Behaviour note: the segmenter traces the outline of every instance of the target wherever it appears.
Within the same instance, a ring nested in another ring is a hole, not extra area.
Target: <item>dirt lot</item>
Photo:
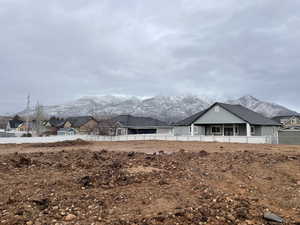
[[[0,205],[0,224],[12,225],[17,224],[95,224],[110,224],[115,225],[138,224],[144,225],[159,224],[163,225],[186,224],[259,224],[277,224],[263,219],[264,212],[270,211],[284,218],[284,224],[300,224],[300,146],[256,145],[189,142],[120,142],[114,143],[108,142],[90,143],[82,141],[46,144],[0,145]]]

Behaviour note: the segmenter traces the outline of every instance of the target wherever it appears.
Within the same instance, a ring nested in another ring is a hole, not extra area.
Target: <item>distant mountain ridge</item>
[[[239,104],[250,109],[263,115],[267,117],[271,117],[285,115],[291,115],[300,114],[295,111],[289,109],[283,106],[273,103],[262,101],[250,95],[246,95],[236,100],[229,100],[228,103],[233,104]]]
[[[94,97],[84,97],[74,101],[65,104],[50,106],[44,106],[44,112],[49,116],[57,116],[61,117],[85,115],[100,116],[108,116],[124,114],[130,114],[136,116],[147,116],[169,122],[175,122],[185,118],[205,109],[217,100],[205,97],[188,95],[190,96],[157,96],[149,98],[126,97],[120,96],[106,95],[108,96]],[[288,115],[298,113],[278,104],[261,101],[252,96],[244,96],[234,100],[228,100],[227,103],[234,104],[240,104],[265,116],[270,117],[281,115]],[[24,111],[19,113],[21,116],[27,113]],[[31,110],[30,114],[34,114],[34,110]]]

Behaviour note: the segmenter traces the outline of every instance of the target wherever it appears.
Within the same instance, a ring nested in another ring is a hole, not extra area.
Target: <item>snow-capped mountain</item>
[[[258,99],[252,96],[248,95],[235,100],[229,100],[228,103],[233,104],[239,104],[244,106],[267,117],[272,117],[282,115],[291,115],[298,114],[298,113],[280,105],[273,103],[258,100]]]
[[[49,116],[57,116],[61,117],[85,115],[102,116],[107,116],[123,114],[131,114],[137,116],[148,116],[169,122],[172,122],[180,120],[209,107],[217,99],[210,99],[206,97],[196,96],[157,96],[149,98],[126,97],[122,96],[112,96],[93,97],[84,97],[72,102],[64,104],[52,106],[44,106],[44,112]],[[240,104],[264,115],[270,117],[280,115],[293,114],[297,113],[282,106],[272,103],[261,101],[251,96],[245,96],[238,99],[226,101],[231,104]],[[26,113],[21,111],[20,115],[24,115]],[[35,110],[31,110],[31,114],[33,114]]]

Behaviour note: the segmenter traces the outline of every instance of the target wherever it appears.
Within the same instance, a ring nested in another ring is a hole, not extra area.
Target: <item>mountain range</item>
[[[107,95],[108,96],[92,97],[83,97],[77,100],[64,104],[49,106],[44,106],[44,113],[49,116],[55,116],[62,117],[73,116],[90,115],[98,117],[105,116],[110,116],[124,114],[129,114],[137,116],[147,116],[169,122],[174,122],[183,119],[209,107],[209,106],[217,100],[205,97],[188,95],[190,96],[158,96],[147,98],[130,97]],[[298,113],[283,106],[273,103],[262,101],[252,96],[247,95],[237,99],[225,101],[228,103],[233,104],[240,104],[267,117],[271,117],[275,116],[296,114]],[[27,115],[26,111],[18,113],[21,115]],[[34,114],[34,109],[31,109],[30,114]]]

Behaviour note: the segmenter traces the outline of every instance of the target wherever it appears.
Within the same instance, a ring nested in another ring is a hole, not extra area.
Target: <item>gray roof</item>
[[[177,126],[188,126],[190,125],[204,114],[207,110],[203,110],[203,111],[197,113],[191,116],[180,121],[174,124]]]
[[[276,126],[280,126],[280,124],[273,120],[251,110],[243,106],[239,105],[234,105],[230,104],[220,103],[217,102],[207,109],[196,114],[177,123],[176,124],[176,125],[181,126],[188,126],[190,125],[198,119],[208,111],[216,105],[218,105],[246,122],[247,122],[252,125],[257,125]]]
[[[134,128],[138,127],[143,128],[141,127],[145,128],[150,127],[148,128],[160,127],[164,127],[168,126],[168,124],[162,121],[149,117],[137,117],[129,115],[119,115],[121,116],[114,117],[113,120],[120,123],[123,127],[127,127],[130,128],[130,127]]]
[[[17,117],[15,117],[11,120],[9,120],[10,128],[15,129],[19,127],[19,125],[20,125],[25,121],[23,121],[16,116]]]
[[[51,117],[48,122],[49,122],[49,123],[52,127],[59,128],[64,126],[65,120],[66,119],[54,117]]]
[[[76,117],[70,117],[66,119],[66,123],[67,121],[71,123],[72,127],[77,128],[78,128],[84,125],[91,120],[95,120],[96,121],[92,116],[80,116]]]
[[[228,111],[245,121],[253,125],[269,125],[280,126],[280,124],[275,121],[249,109],[243,106],[239,105],[234,105],[221,103],[217,103],[221,106]]]

